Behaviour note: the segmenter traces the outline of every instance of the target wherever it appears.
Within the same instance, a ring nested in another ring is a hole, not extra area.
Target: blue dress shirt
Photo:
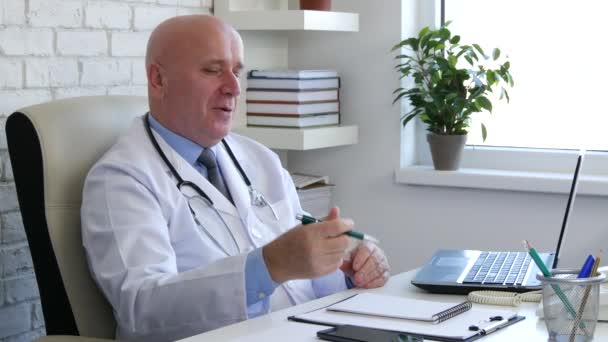
[[[250,252],[247,257],[245,267],[245,280],[248,314],[250,318],[258,316],[267,312],[270,304],[269,297],[274,291],[278,284],[272,280],[269,273],[263,257],[261,248],[257,248]],[[151,128],[161,136],[171,147],[204,176],[207,177],[207,171],[205,167],[196,161],[204,148],[196,143],[169,130],[149,114]],[[218,146],[212,146],[211,148],[215,154]]]

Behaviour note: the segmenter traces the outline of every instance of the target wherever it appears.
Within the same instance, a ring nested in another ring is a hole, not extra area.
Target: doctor
[[[303,212],[290,177],[272,151],[250,139],[230,132],[236,100],[241,91],[238,78],[243,69],[243,42],[236,31],[215,17],[198,15],[172,18],[160,24],[152,33],[147,48],[146,63],[150,112],[135,120],[130,129],[91,169],[85,181],[82,209],[82,236],[92,276],[112,306],[117,324],[117,339],[165,341],[183,338],[333,293],[354,286],[369,288],[383,286],[389,277],[389,267],[383,251],[373,244],[361,244],[346,262],[343,257],[350,241],[343,233],[353,228],[353,221],[341,217],[335,207],[323,222],[302,226],[295,219],[295,215]]]

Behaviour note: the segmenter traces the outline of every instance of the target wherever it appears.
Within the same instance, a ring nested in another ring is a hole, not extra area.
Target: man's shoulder
[[[135,118],[129,129],[119,136],[117,140],[98,160],[93,167],[94,168],[103,165],[108,166],[114,164],[120,164],[121,166],[130,165],[142,165],[145,161],[150,159],[148,150],[152,147],[151,143],[147,142],[147,137],[141,116],[137,118]]]

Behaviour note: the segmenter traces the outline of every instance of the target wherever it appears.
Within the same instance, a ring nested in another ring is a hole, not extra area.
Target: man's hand
[[[352,229],[354,224],[351,220],[340,218],[338,209],[333,208],[323,222],[297,226],[263,247],[263,256],[271,277],[275,282],[280,283],[294,279],[316,278],[330,273],[338,269],[343,261],[343,257],[349,243],[349,237],[342,234]]]
[[[341,270],[350,277],[357,288],[374,288],[383,286],[387,282],[390,275],[390,267],[387,259],[384,253],[376,244],[368,242],[362,242],[351,255],[350,260],[345,260],[341,266]]]

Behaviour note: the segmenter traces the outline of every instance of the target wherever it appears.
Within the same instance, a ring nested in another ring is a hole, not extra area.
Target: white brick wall
[[[25,5],[24,1],[6,0],[0,0],[0,20],[4,23],[8,25],[21,25],[25,24]]]
[[[107,55],[108,49],[108,44],[107,33],[103,31],[77,31],[57,31],[57,54],[64,56],[100,56]]]
[[[128,84],[131,77],[131,61],[109,58],[97,60],[87,60],[82,62],[82,75],[81,84],[85,86],[115,85]]]
[[[72,28],[81,27],[83,18],[83,5],[81,1],[61,0],[29,0],[29,17],[31,25],[35,27],[59,27]]]
[[[49,29],[13,27],[7,27],[0,29],[0,51],[9,56],[11,55],[24,56],[30,55],[43,56],[49,56],[53,54],[53,31]]]
[[[44,102],[52,99],[51,92],[49,89],[19,89],[17,90],[0,90],[0,107],[0,113],[10,114],[15,110],[29,105]],[[4,126],[2,126],[2,135],[4,135]],[[7,146],[5,142],[3,146]]]
[[[134,30],[148,30],[152,29],[160,23],[166,19],[177,15],[177,9],[174,7],[138,6],[134,8]]]
[[[138,63],[133,63],[132,66],[132,76],[133,84],[136,85],[146,85],[147,83],[147,79],[146,70],[144,66]]]
[[[143,32],[118,32],[112,33],[111,46],[112,44],[111,53],[112,56],[130,56],[141,57],[145,56],[146,45],[150,35],[150,31],[145,31]]]
[[[47,58],[39,59],[28,59],[25,61],[26,71],[26,86],[34,88],[37,87],[43,87],[74,86],[78,86],[79,76],[78,61],[71,59],[65,59]]]
[[[16,59],[0,58],[0,88],[18,88],[22,87],[23,82],[22,71],[22,61]]]
[[[89,3],[86,8],[85,26],[90,28],[119,29],[129,29],[131,24],[132,10],[128,4],[121,3],[99,2],[94,3]]]
[[[171,16],[200,13],[209,14],[213,0],[0,0],[0,342],[22,342],[31,341],[45,334],[43,316],[31,258],[18,206],[4,129],[7,116],[20,107],[61,98],[92,95],[123,94],[147,95],[144,59],[146,44],[151,31],[158,23]]]

